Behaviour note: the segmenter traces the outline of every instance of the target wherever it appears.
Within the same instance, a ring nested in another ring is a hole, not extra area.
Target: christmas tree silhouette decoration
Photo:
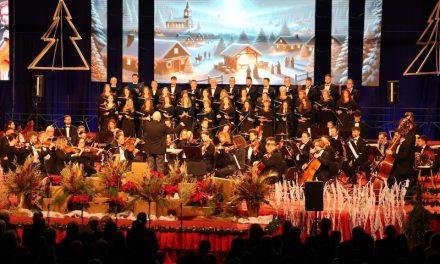
[[[440,0],[439,0],[431,14],[428,20],[428,24],[421,36],[419,38],[416,44],[418,45],[422,45],[424,46],[405,71],[403,75],[405,76],[416,75],[439,75],[440,73],[439,65],[440,61],[440,47],[439,42],[440,34],[439,30],[440,14]],[[428,60],[432,60],[435,59],[436,70],[428,70],[424,68],[425,65]],[[437,51],[433,53],[434,49]]]
[[[58,4],[54,13],[52,23],[41,39],[46,42],[48,42],[44,48],[37,56],[28,67],[28,69],[35,70],[89,70],[90,68],[82,53],[76,43],[77,40],[82,40],[82,39],[72,21],[72,17],[66,5],[64,0],[59,0]],[[64,66],[64,55],[63,28],[63,15],[73,33],[73,36],[68,36],[74,48],[74,51],[78,54],[80,59],[81,59],[82,65],[78,66]],[[51,60],[51,66],[45,66],[39,65],[40,61],[48,54],[53,46],[53,58],[46,58]]]

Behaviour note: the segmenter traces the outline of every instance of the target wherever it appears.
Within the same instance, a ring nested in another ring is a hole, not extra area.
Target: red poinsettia
[[[54,185],[60,185],[62,179],[61,176],[57,175],[50,175],[49,178],[49,182],[53,183],[51,184]]]
[[[150,171],[150,173],[151,177],[164,178],[165,178],[165,174],[161,172],[155,171],[151,170],[153,171]]]
[[[178,193],[179,189],[178,190],[178,185],[167,185],[164,187],[164,191],[167,197],[169,197],[175,194],[176,193]]]
[[[124,192],[131,194],[135,194],[138,190],[138,185],[137,187],[136,183],[129,181],[126,182],[126,183],[122,185],[121,190]]]
[[[109,198],[108,202],[110,205],[114,205],[124,207],[127,205],[126,201],[122,198],[124,197],[111,197],[113,198]]]
[[[79,204],[88,204],[90,200],[89,196],[85,194],[79,194],[81,195],[77,195],[73,196],[70,202],[72,203]]]
[[[191,194],[190,200],[192,205],[197,206],[207,206],[209,198],[207,193],[201,192],[200,191],[196,191],[192,196]]]

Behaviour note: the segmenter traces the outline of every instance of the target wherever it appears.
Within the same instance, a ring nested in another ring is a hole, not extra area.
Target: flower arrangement
[[[259,208],[261,204],[269,204],[269,202],[266,198],[269,193],[271,189],[271,185],[269,183],[274,181],[278,176],[276,172],[270,171],[259,176],[259,171],[257,166],[253,166],[250,170],[240,177],[233,177],[233,195],[231,201],[231,205],[239,205],[242,201],[246,201],[249,216],[258,216]]]
[[[123,211],[127,206],[127,203],[123,197],[112,197],[108,199],[109,207],[109,213],[119,213]]]
[[[204,207],[209,206],[215,208],[219,203],[223,201],[223,193],[222,188],[215,183],[211,176],[203,180],[199,181],[195,184],[195,188],[193,193],[192,193],[188,202],[188,205]]]
[[[44,189],[44,185],[42,181],[41,171],[39,170],[38,165],[33,164],[33,160],[32,156],[28,156],[25,161],[23,165],[17,166],[16,171],[9,171],[6,176],[5,181],[6,192],[8,196],[13,195],[17,195],[19,203],[17,208],[28,208],[32,206],[32,205],[39,206],[36,202],[38,197],[43,193]]]
[[[106,193],[107,193],[108,197],[116,197],[122,186],[122,178],[125,173],[129,170],[127,161],[122,161],[116,158],[110,157],[106,163],[105,167],[105,171],[97,174],[100,178],[104,184],[104,188]]]
[[[84,194],[78,194],[80,195],[75,195],[70,199],[69,206],[71,207],[70,210],[80,210],[80,209],[89,207],[90,198],[88,195]]]
[[[129,195],[133,195],[137,194],[138,190],[138,188],[137,184],[131,181],[128,181],[122,185],[121,188],[122,191],[129,194]]]
[[[69,205],[72,201],[73,197],[77,197],[76,200],[81,199],[81,201],[86,201],[85,196],[87,196],[87,200],[90,200],[94,194],[94,190],[92,185],[84,180],[84,172],[82,167],[77,163],[68,163],[65,167],[61,172],[61,186],[63,190],[63,194],[56,197],[54,203],[57,204],[61,204],[67,202]]]
[[[57,175],[51,175],[49,176],[48,177],[48,183],[52,183],[52,185],[57,186],[61,184],[61,180],[62,180],[61,176]]]
[[[173,194],[179,193],[179,190],[178,185],[168,185],[164,186],[164,193],[166,197],[171,197],[175,195]]]

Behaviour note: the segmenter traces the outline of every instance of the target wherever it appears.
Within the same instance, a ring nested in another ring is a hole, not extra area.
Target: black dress
[[[115,119],[113,120],[117,121],[117,112],[118,112],[116,104],[114,104],[113,107],[109,108],[104,107],[106,106],[101,106],[99,110],[101,118],[100,131],[103,132],[107,132],[108,130],[108,124],[111,119]]]
[[[269,111],[265,112],[263,108],[258,111],[258,115],[262,117],[264,117],[270,121],[264,122],[261,124],[263,128],[263,137],[265,138],[273,136],[273,118],[274,118],[272,109],[269,109]]]
[[[225,109],[218,109],[218,115],[222,116],[217,120],[219,121],[218,124],[220,126],[226,125],[234,121],[233,119],[235,111],[234,107],[230,106],[229,108]]]
[[[312,124],[312,113],[311,109],[306,111],[296,112],[296,113],[298,120],[296,135],[297,137],[301,137],[302,133],[305,131],[309,132],[308,131]],[[304,122],[300,122],[299,119],[302,118],[300,117],[308,119]]]
[[[254,112],[251,107],[247,112],[245,109],[242,109],[242,111],[239,116],[244,118],[242,122],[241,120],[240,130],[239,128],[240,133],[248,133],[249,130],[254,128],[255,119]]]
[[[122,116],[121,128],[123,131],[125,136],[128,137],[134,137],[136,136],[136,132],[134,120],[135,113],[133,112],[131,113],[123,113]]]
[[[333,100],[332,99],[328,101],[324,101],[321,99],[314,105],[317,107],[316,116],[316,120],[319,127],[323,128],[327,127],[327,123],[330,121],[334,121],[334,113],[331,111],[334,111],[335,104]]]
[[[345,103],[344,103],[340,100],[338,100],[335,110],[337,111],[341,109],[342,113],[337,115],[341,123],[340,126],[339,130],[346,133],[350,132],[353,124],[354,119],[353,114],[349,114],[348,111],[349,110],[355,111],[357,108],[357,106],[355,102],[351,100]]]
[[[282,112],[282,110],[278,110],[276,114],[276,135],[282,134],[286,134],[287,131],[287,136],[290,137],[292,130],[292,114],[289,110],[285,113]],[[285,119],[285,120],[282,119],[286,118]]]
[[[177,114],[180,119],[180,122],[182,122],[185,124],[185,128],[190,129],[192,129],[193,119],[194,115],[194,111],[193,107],[190,107],[186,108],[178,105]],[[180,117],[184,112],[188,113],[189,117],[188,116]]]

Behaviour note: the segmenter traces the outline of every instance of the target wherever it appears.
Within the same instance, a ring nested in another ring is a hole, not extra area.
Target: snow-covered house
[[[276,51],[280,52],[285,51],[296,51],[300,50],[305,40],[301,39],[297,33],[295,36],[281,36],[276,39],[273,43],[273,47],[274,46]]]
[[[222,51],[220,55],[224,57],[224,63],[225,65],[234,69],[242,68],[246,68],[250,65],[257,64],[259,56],[262,56],[262,53],[250,44],[243,44],[233,43],[227,47]]]
[[[189,35],[181,34],[177,34],[176,36],[176,40],[177,40],[181,43],[186,47],[195,47],[196,45],[195,40]]]
[[[332,47],[338,47],[342,46],[342,45],[344,41],[345,36],[337,36],[333,35],[332,37],[331,35],[331,43]],[[315,36],[313,36],[305,43],[306,47],[311,51],[314,49],[315,45]]]
[[[187,0],[186,7],[183,13],[184,13],[183,17],[174,19],[172,18],[165,22],[166,26],[167,29],[174,30],[182,30],[191,29],[193,26],[193,22],[191,12],[188,1]]]
[[[122,61],[123,65],[123,70],[125,70],[134,72],[138,72],[138,40],[134,35],[130,34],[128,35],[127,36],[126,43],[124,43],[125,47]]]
[[[179,42],[174,40],[170,40],[154,39],[154,68],[155,72],[163,75],[177,72],[181,72],[192,73],[192,66],[190,58],[192,54]]]

